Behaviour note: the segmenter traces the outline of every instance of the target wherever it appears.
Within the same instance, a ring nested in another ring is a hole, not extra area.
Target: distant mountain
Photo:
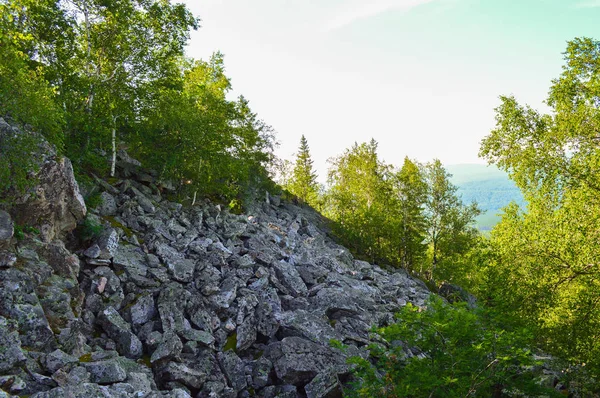
[[[489,166],[478,164],[457,164],[455,165],[446,165],[445,168],[452,175],[451,182],[459,187],[458,192],[462,197],[464,203],[469,203],[476,200],[483,212],[477,219],[477,225],[479,229],[483,231],[491,229],[500,219],[498,215],[503,207],[514,201],[522,207],[526,204],[520,191],[506,173],[493,166]]]

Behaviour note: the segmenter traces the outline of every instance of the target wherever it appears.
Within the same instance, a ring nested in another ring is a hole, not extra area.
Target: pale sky
[[[583,36],[600,39],[600,0],[208,0],[184,0],[191,11],[202,19],[200,29],[192,34],[188,56],[206,59],[215,51],[224,52],[226,72],[232,81],[234,96],[243,94],[259,117],[276,129],[279,146],[277,153],[280,157],[292,159],[303,133],[307,138],[320,180],[325,181],[328,158],[340,154],[354,143],[376,139],[379,143],[379,153],[386,162],[400,165],[405,155],[424,162],[438,157],[444,164],[483,163],[478,157],[479,142],[494,125],[494,109],[499,103],[498,96],[513,94],[522,102],[541,108],[552,79],[559,75],[567,40]]]

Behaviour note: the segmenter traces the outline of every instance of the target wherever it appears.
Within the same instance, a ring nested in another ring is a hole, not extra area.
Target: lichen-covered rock
[[[206,380],[208,375],[200,370],[198,370],[183,363],[174,362],[170,362],[163,368],[162,368],[159,374],[162,381],[167,382],[178,382],[195,389],[200,389]]]
[[[8,213],[4,211],[0,210],[0,249],[7,247],[14,234],[14,228],[12,219]]]
[[[278,378],[287,383],[300,386],[308,383],[319,373],[340,371],[345,368],[345,358],[339,353],[328,347],[297,337],[288,337],[279,342],[270,344],[265,352],[265,357],[272,361]]]
[[[108,192],[105,191],[100,194],[101,203],[97,209],[99,215],[104,216],[114,216],[117,212],[117,206],[116,201],[114,196]]]
[[[86,369],[90,374],[91,378],[91,382],[101,384],[110,384],[125,381],[127,378],[127,374],[125,370],[118,360],[113,359],[102,361],[85,363],[84,365]]]
[[[57,349],[46,356],[45,361],[45,365],[47,370],[51,373],[55,373],[60,369],[68,365],[78,363],[78,359],[62,351]]]
[[[294,266],[284,261],[281,261],[273,264],[277,277],[285,287],[289,290],[292,295],[296,297],[301,296],[305,296],[308,294],[308,290],[306,286],[299,273]]]
[[[338,378],[335,373],[323,373],[317,375],[313,380],[304,387],[307,398],[328,398],[341,397],[342,393]]]
[[[12,267],[16,262],[17,260],[17,256],[13,253],[9,251],[4,250],[0,250],[0,268]]]
[[[15,323],[1,316],[0,317],[0,374],[8,372],[16,367],[21,363],[25,362],[26,358],[21,349],[21,343],[19,339],[19,335]]]
[[[115,255],[118,249],[119,245],[119,236],[117,232],[114,228],[105,228],[100,235],[95,241],[99,248],[100,252],[97,258],[104,259],[112,259]]]
[[[147,295],[140,296],[129,308],[129,313],[132,325],[135,326],[143,325],[153,319],[158,313],[156,309],[154,300],[152,295]]]
[[[183,348],[183,345],[177,334],[171,332],[167,332],[162,336],[162,340],[156,349],[152,354],[150,360],[153,364],[159,361],[165,361],[172,360],[176,358],[180,355]]]
[[[230,385],[236,392],[239,392],[248,386],[244,370],[244,362],[231,350],[218,353],[218,359]]]
[[[109,307],[100,313],[98,319],[103,328],[111,339],[113,339],[117,345],[117,351],[128,358],[137,359],[142,356],[143,349],[142,344],[137,336],[132,333],[130,326],[113,307]]]
[[[68,158],[58,158],[52,153],[46,153],[42,155],[41,169],[36,173],[37,181],[34,187],[30,188],[25,196],[18,198],[11,211],[15,216],[15,221],[20,224],[34,226],[40,231],[40,235],[44,241],[48,242],[61,237],[75,228],[79,221],[83,220],[87,212],[85,204],[74,176],[72,165]]]

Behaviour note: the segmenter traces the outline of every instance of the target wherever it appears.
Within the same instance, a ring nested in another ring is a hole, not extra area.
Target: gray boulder
[[[0,210],[0,249],[7,247],[14,233],[14,229],[12,220],[10,216],[7,212]]]
[[[110,384],[124,381],[127,379],[127,375],[126,371],[116,359],[111,359],[109,360],[86,363],[84,365],[91,377],[91,381],[94,383],[103,384]]]
[[[346,369],[345,358],[339,353],[330,348],[312,342],[298,337],[286,337],[282,341],[270,344],[265,352],[265,356],[273,363],[278,378],[287,383],[299,386],[308,384],[316,375],[320,373],[344,371]]]
[[[305,296],[308,294],[308,290],[304,282],[295,266],[283,261],[279,261],[281,262],[274,263],[273,267],[279,280],[289,291],[292,295],[296,297],[301,296]]]
[[[244,362],[231,350],[223,352],[218,352],[218,359],[231,387],[238,393],[248,386],[244,370]]]
[[[100,313],[98,319],[103,328],[111,339],[115,341],[119,353],[129,358],[136,359],[141,358],[143,349],[142,344],[136,335],[132,333],[129,325],[119,314],[113,307],[109,307]]]
[[[102,216],[114,216],[117,212],[117,206],[116,202],[115,197],[108,192],[102,192],[100,195],[101,199],[101,203],[98,208],[98,214]]]
[[[11,321],[1,316],[0,317],[0,373],[6,373],[13,369],[26,360],[25,356],[21,349],[21,343],[19,339],[19,334],[16,329],[16,325]]]

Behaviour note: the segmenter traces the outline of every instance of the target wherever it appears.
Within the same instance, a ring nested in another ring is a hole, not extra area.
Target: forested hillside
[[[550,84],[547,115],[504,95],[495,111],[496,124],[481,143],[480,156],[492,166],[444,166],[436,157],[424,163],[400,155],[401,164],[384,163],[372,133],[330,158],[326,185],[319,185],[307,138],[302,135],[294,161],[277,159],[275,130],[254,112],[247,97],[233,99],[224,55],[218,52],[208,59],[191,59],[183,52],[193,30],[200,29],[200,20],[183,5],[166,0],[0,0],[0,209],[3,216],[0,267],[7,279],[2,279],[0,332],[7,346],[19,345],[18,361],[0,347],[0,371],[16,372],[43,393],[63,382],[46,345],[42,356],[35,341],[15,342],[28,331],[21,308],[36,308],[35,319],[45,325],[42,330],[80,358],[60,357],[69,363],[106,362],[115,350],[128,351],[122,337],[137,342],[134,367],[149,366],[168,396],[215,396],[202,391],[235,391],[228,396],[326,397],[332,385],[348,397],[551,396],[560,390],[576,396],[600,395],[600,71],[600,41],[578,37],[567,44],[562,72]],[[41,203],[55,193],[63,221],[54,217],[49,224],[18,207],[26,203]],[[194,298],[214,309],[214,315],[184,314],[217,336],[198,335],[175,301]],[[136,254],[123,263],[92,245],[118,246],[119,233]],[[130,307],[153,294],[163,303],[155,309],[153,300],[143,323],[133,320]],[[35,188],[53,181],[52,176],[39,177],[46,167],[56,167],[69,189]],[[30,301],[46,295],[48,310],[65,310],[70,320],[49,318]],[[317,369],[293,359],[309,346],[322,357]],[[200,370],[204,354],[220,360],[218,381]],[[20,292],[17,274],[34,263],[39,265],[25,287],[36,294]],[[20,385],[12,373],[0,379],[0,398]],[[57,280],[35,250],[58,264],[68,281]],[[101,217],[88,216],[79,194],[79,185],[89,209],[112,209]],[[67,290],[77,300],[72,311],[59,305]],[[326,349],[295,343],[300,336],[332,346]],[[63,210],[65,191],[72,194],[77,212]],[[245,316],[256,309],[262,322]],[[318,231],[302,214],[320,222]],[[320,298],[317,316],[309,305]],[[250,389],[247,383],[251,378],[263,380]],[[123,369],[111,382],[128,377]],[[131,320],[139,339],[121,316]],[[327,255],[312,253],[326,245]],[[244,212],[258,207],[257,217]],[[141,350],[153,350],[145,361]],[[80,273],[79,257],[86,261]]]
[[[444,166],[452,176],[450,181],[458,187],[457,193],[465,203],[477,202],[483,213],[476,218],[477,228],[482,231],[490,231],[500,220],[501,209],[508,205],[513,201],[521,207],[526,206],[523,197],[519,189],[506,173],[493,166],[489,166],[476,164],[457,164]]]

